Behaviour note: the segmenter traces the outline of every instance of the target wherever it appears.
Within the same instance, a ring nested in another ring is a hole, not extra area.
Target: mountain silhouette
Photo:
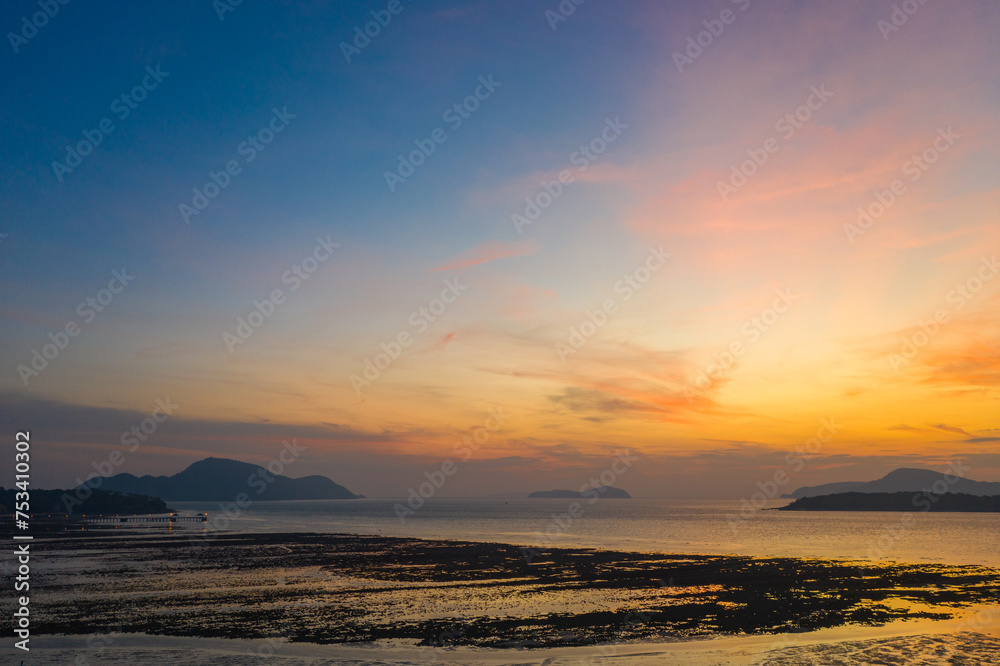
[[[355,499],[357,495],[326,477],[315,475],[295,479],[280,475],[275,475],[259,465],[228,459],[210,457],[194,463],[182,471],[171,476],[155,476],[147,475],[140,477],[126,473],[90,481],[88,485],[106,490],[155,496],[167,501],[235,501],[242,492],[252,500],[288,500]]]
[[[799,498],[851,492],[874,493],[917,492],[924,490],[982,496],[1000,495],[1000,482],[979,482],[932,470],[913,468],[899,468],[877,480],[865,482],[839,482],[799,488],[791,493],[781,495],[786,498]]]

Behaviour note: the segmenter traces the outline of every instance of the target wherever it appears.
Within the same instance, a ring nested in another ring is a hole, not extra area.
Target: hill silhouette
[[[801,498],[784,507],[776,509],[783,511],[892,511],[967,512],[1000,512],[1000,496],[980,496],[957,493],[945,493],[940,495],[918,492],[872,493],[848,492],[842,493]]]
[[[799,488],[790,493],[781,495],[785,498],[799,498],[851,492],[874,493],[916,492],[926,490],[939,491],[942,487],[940,482],[944,482],[947,492],[981,496],[1000,495],[1000,482],[979,482],[944,473],[931,470],[915,468],[898,468],[880,479],[866,482],[839,482]],[[934,488],[936,482],[939,488]]]
[[[228,459],[210,457],[194,463],[182,471],[171,476],[157,476],[145,475],[141,477],[126,473],[104,478],[99,487],[105,490],[156,496],[166,501],[233,501],[241,493],[246,493],[252,500],[289,500],[354,499],[358,496],[325,476],[313,475],[295,479],[280,475],[275,475],[264,468],[254,464]]]
[[[93,514],[123,515],[128,514],[157,514],[173,512],[162,499],[141,494],[124,493],[105,490],[93,490],[84,498],[77,497],[71,490],[53,489],[48,490],[32,488],[30,492],[30,505],[32,514],[82,515]],[[0,486],[0,513],[14,512],[16,494],[20,491],[16,488],[6,489]]]

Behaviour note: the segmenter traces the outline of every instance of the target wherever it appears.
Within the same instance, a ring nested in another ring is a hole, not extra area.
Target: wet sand
[[[72,654],[100,656],[100,663],[246,663],[249,657],[283,656],[282,663],[528,663],[661,663],[667,654],[671,663],[814,663],[858,663],[886,651],[910,663],[936,663],[956,649],[968,663],[994,663],[1000,646],[994,630],[999,572],[988,568],[722,556],[653,554],[560,548],[529,558],[512,545],[329,534],[236,534],[219,536],[199,547],[184,533],[165,535],[88,535],[36,541],[32,604],[35,640],[32,661],[50,656],[54,664]],[[980,652],[992,659],[978,662]]]
[[[349,646],[284,643],[272,640],[252,640],[166,637],[128,634],[105,637],[112,642],[98,645],[81,637],[43,637],[31,651],[32,664],[156,664],[164,666],[198,664],[221,666],[280,664],[288,666],[324,666],[336,664],[378,665],[437,664],[444,666],[534,664],[541,666],[636,666],[650,664],[683,664],[693,666],[758,664],[764,666],[813,665],[902,664],[918,666],[935,666],[952,663],[967,666],[994,666],[1000,653],[1000,636],[995,625],[989,628],[990,633],[948,630],[952,622],[940,622],[938,628],[888,625],[883,632],[870,636],[871,630],[852,630],[853,638],[838,637],[823,629],[785,641],[760,636],[710,639],[671,643],[638,643],[580,647],[498,650],[462,647],[397,647],[382,645]]]

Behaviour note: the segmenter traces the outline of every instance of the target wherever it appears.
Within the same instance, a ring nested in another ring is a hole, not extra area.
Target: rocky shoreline
[[[968,605],[995,603],[1000,571],[988,568],[807,559],[637,553],[575,548],[549,549],[528,557],[515,545],[338,534],[225,534],[199,541],[182,532],[165,535],[79,535],[35,541],[38,556],[53,562],[33,580],[33,613],[38,634],[141,633],[168,636],[275,639],[320,644],[370,643],[501,648],[537,648],[590,645],[624,641],[677,641],[701,637],[791,633],[849,625],[873,626],[903,619],[949,619]]]

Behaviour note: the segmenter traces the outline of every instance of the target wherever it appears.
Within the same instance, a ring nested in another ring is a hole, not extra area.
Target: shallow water
[[[571,516],[571,500],[532,500],[432,499],[400,521],[395,506],[406,506],[404,501],[366,499],[345,501],[254,502],[232,519],[224,517],[221,503],[171,502],[173,507],[186,513],[209,512],[210,527],[253,532],[331,532],[487,541],[544,546],[580,546],[635,551],[861,559],[884,559],[916,563],[933,562],[1000,567],[1000,516],[984,513],[808,512],[755,511],[741,515],[739,501],[643,500],[582,500]],[[179,529],[202,530],[201,524],[184,524]],[[771,507],[787,504],[787,500],[771,501]]]
[[[516,545],[298,533],[227,534],[205,541],[161,533],[80,536],[41,540],[39,555],[62,566],[38,571],[32,606],[38,632],[80,634],[103,631],[239,638],[293,637],[302,642],[474,646],[484,648],[533,648],[772,633],[782,644],[818,629],[851,626],[860,628],[897,622],[950,621],[978,604],[992,604],[999,571],[979,567],[885,564],[715,556],[647,554],[576,549],[551,549],[528,560]],[[103,551],[95,561],[94,546]]]

